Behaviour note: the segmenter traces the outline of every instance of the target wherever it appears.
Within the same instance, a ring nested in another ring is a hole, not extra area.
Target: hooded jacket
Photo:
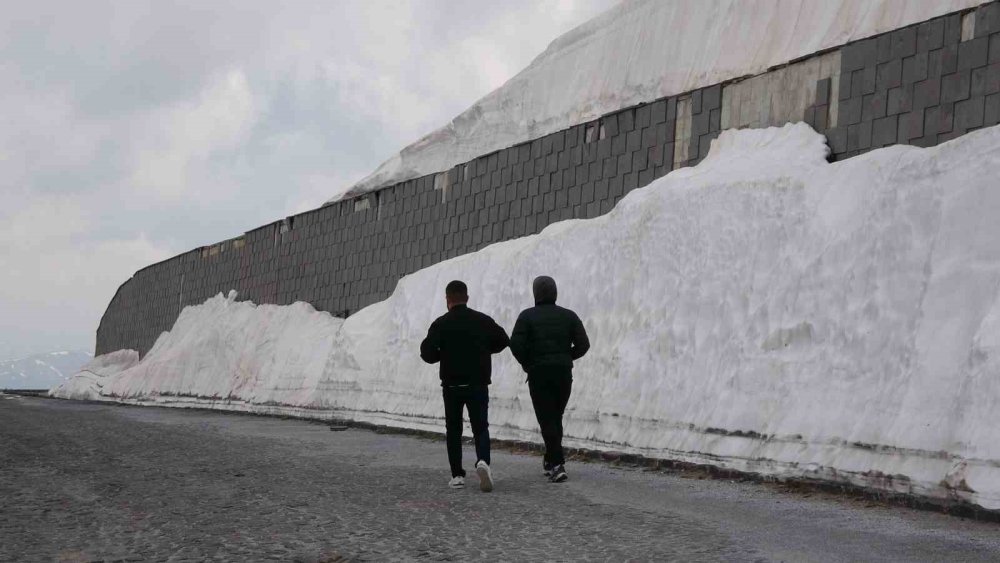
[[[439,374],[442,386],[469,385],[489,385],[491,381],[491,354],[499,353],[508,346],[509,340],[505,331],[490,316],[462,305],[455,305],[446,313],[432,323],[426,337],[421,344],[420,351],[421,358],[429,364],[440,362]]]
[[[582,322],[574,311],[556,305],[557,289],[555,282],[551,277],[542,276],[534,280],[533,290],[536,306],[522,311],[517,320],[510,339],[510,349],[514,356],[530,377],[538,372],[547,368],[573,368],[573,362],[586,354],[590,346],[589,340]]]

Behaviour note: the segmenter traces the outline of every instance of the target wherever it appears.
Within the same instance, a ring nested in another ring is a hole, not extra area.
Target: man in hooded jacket
[[[534,307],[522,311],[515,324],[510,340],[510,350],[527,374],[532,402],[545,444],[544,469],[552,482],[562,482],[568,478],[565,470],[562,443],[563,429],[562,418],[571,393],[573,362],[584,356],[589,349],[590,344],[582,322],[573,311],[556,305],[557,289],[555,281],[549,276],[540,276],[533,281]]]

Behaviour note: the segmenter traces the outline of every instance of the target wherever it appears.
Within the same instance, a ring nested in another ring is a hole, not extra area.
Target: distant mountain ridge
[[[63,382],[77,372],[84,365],[92,359],[92,353],[79,350],[72,351],[59,351],[37,354],[18,359],[8,360],[0,360],[0,389],[48,389]]]

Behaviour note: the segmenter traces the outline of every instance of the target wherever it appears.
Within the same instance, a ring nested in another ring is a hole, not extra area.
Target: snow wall
[[[552,223],[571,218],[594,218],[609,212],[623,196],[679,168],[696,165],[708,154],[711,143],[724,129],[777,126],[801,120],[826,136],[835,161],[895,143],[929,147],[1000,122],[1000,23],[1000,0],[996,0],[971,11],[957,12],[844,45],[759,74],[617,110],[594,121],[578,124],[434,173],[272,222],[233,238],[186,252],[139,270],[116,291],[97,327],[96,354],[131,348],[145,356],[162,331],[170,330],[184,306],[199,304],[214,295],[236,289],[242,298],[261,304],[287,305],[302,300],[342,318],[390,296],[400,278],[436,263],[503,241],[537,233]],[[741,45],[741,52],[755,51],[756,45]],[[904,10],[917,3],[892,4]]]
[[[420,361],[417,348],[431,321],[444,312],[443,287],[453,278],[468,282],[473,307],[490,314],[509,330],[520,310],[531,305],[530,282],[538,274],[552,275],[560,284],[560,303],[579,312],[594,343],[591,352],[577,363],[565,428],[569,445],[630,452],[778,476],[814,478],[936,498],[960,499],[991,509],[1000,509],[1000,377],[1000,188],[1000,127],[983,129],[931,149],[893,146],[830,165],[824,138],[802,123],[778,128],[724,132],[700,166],[678,170],[626,196],[609,214],[594,219],[562,221],[535,235],[502,243],[431,266],[401,279],[391,297],[342,320],[302,303],[282,307],[235,301],[235,293],[184,309],[174,326],[138,364],[128,351],[94,360],[109,368],[80,375],[52,391],[54,396],[336,417],[443,432],[442,407],[436,368]],[[523,375],[507,351],[495,358],[490,420],[495,437],[540,442]]]
[[[761,72],[787,62],[860,39],[982,4],[984,0],[719,0],[708,2],[697,0],[624,0],[621,4],[554,40],[529,66],[445,125],[401,150],[360,182],[328,201],[335,201],[427,174],[436,173],[494,151],[525,142],[626,107]]]

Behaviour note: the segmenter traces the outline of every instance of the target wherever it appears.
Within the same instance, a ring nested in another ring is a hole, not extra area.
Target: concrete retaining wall
[[[952,14],[853,43],[769,70],[765,73],[626,108],[590,122],[484,156],[441,173],[399,183],[349,201],[343,201],[266,225],[233,239],[194,250],[140,270],[117,290],[97,330],[97,355],[128,347],[145,354],[162,331],[169,330],[182,308],[231,289],[255,303],[287,304],[302,300],[341,317],[388,296],[400,277],[429,265],[504,240],[536,233],[551,223],[570,218],[592,218],[608,212],[624,195],[679,167],[694,165],[706,156],[711,142],[725,128],[778,126],[791,121],[805,121],[827,136],[835,161],[895,143],[930,146],[1000,121],[1000,2],[991,2],[971,11]]]

